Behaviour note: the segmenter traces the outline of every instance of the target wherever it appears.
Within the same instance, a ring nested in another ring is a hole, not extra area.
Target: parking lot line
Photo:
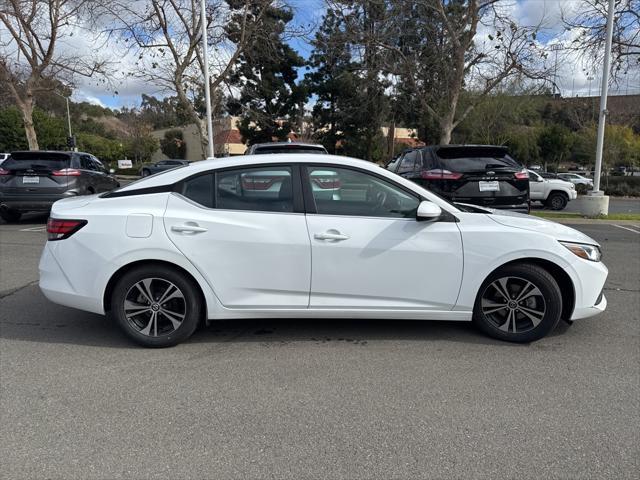
[[[42,225],[43,226],[38,226],[21,229],[18,231],[33,232],[39,232],[44,231],[46,230],[46,226]]]
[[[638,234],[640,234],[640,231],[635,229],[619,225],[615,224],[611,224],[614,226],[618,228],[622,229]],[[636,228],[639,228],[637,227],[633,226]]]

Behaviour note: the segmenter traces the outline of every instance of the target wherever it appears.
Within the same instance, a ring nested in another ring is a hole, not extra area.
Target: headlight
[[[581,258],[595,262],[599,262],[602,256],[601,251],[599,247],[594,245],[566,242],[559,242],[566,248]]]
[[[570,189],[575,189],[575,184],[571,183],[570,185]]]

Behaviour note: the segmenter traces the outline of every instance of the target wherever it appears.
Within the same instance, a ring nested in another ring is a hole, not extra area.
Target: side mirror
[[[113,175],[114,174],[116,173],[116,170],[112,168],[109,169],[109,174]]]
[[[442,214],[441,208],[437,205],[431,202],[427,201],[422,201],[419,205],[417,211],[417,221],[432,221],[436,220],[440,218]]]

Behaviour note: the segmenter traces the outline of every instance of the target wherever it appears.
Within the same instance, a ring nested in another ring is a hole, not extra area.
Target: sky
[[[518,24],[523,25],[532,25],[543,22],[546,28],[545,33],[538,40],[544,44],[549,45],[570,41],[575,32],[567,31],[562,27],[561,14],[563,9],[568,10],[575,9],[579,4],[579,0],[512,0],[507,7]],[[78,78],[75,92],[73,96],[74,100],[88,102],[114,108],[139,106],[142,93],[160,96],[164,94],[158,87],[142,80],[133,78],[108,84],[92,79]],[[557,81],[563,96],[575,96],[596,95],[600,88],[602,71],[600,65],[592,65],[582,60],[575,54],[561,54],[557,66]],[[92,56],[100,56],[112,62],[112,68],[122,76],[135,69],[135,59],[113,44],[106,45],[96,44],[91,32],[79,30],[68,40],[64,48]],[[295,12],[294,24],[298,27],[312,29],[321,22],[324,11],[324,0],[289,0]],[[640,93],[640,67],[622,79],[618,86],[614,86],[611,93]],[[309,56],[311,49],[305,38],[293,38],[289,43],[305,58]],[[487,31],[479,30],[478,37],[486,35]],[[555,60],[552,54],[550,62]]]

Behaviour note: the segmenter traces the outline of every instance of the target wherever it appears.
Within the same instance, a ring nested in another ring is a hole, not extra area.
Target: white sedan
[[[139,180],[110,193],[56,201],[47,228],[49,238],[40,260],[40,288],[51,301],[91,312],[110,315],[131,338],[142,345],[160,347],[174,345],[190,337],[200,322],[236,318],[367,318],[472,321],[486,334],[506,341],[529,342],[542,338],[562,319],[570,321],[597,314],[606,308],[603,287],[607,274],[597,242],[574,229],[534,217],[451,204],[423,188],[369,162],[332,156],[286,154],[249,156],[202,161]],[[254,179],[278,177],[278,195]],[[341,195],[323,195],[322,188],[335,189],[339,184]],[[318,171],[331,182],[316,182]]]

